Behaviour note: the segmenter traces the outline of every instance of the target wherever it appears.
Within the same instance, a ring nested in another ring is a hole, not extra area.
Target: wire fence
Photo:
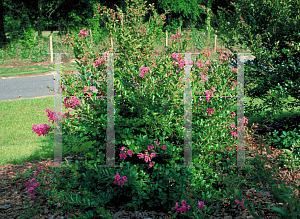
[[[5,44],[6,48],[2,52],[0,47],[0,63],[2,57],[2,65],[4,62],[4,60],[8,60],[16,58],[26,61],[30,60],[34,62],[38,62],[41,60],[48,60],[53,64],[53,52],[61,52],[70,53],[70,57],[74,57],[74,53],[71,48],[67,48],[62,42],[66,35],[59,35],[59,31],[42,31],[42,36],[39,41],[39,45],[38,42],[37,30],[29,39],[23,41],[21,37],[19,41],[23,48],[17,47],[13,48],[14,43],[10,44],[2,42],[0,44]],[[217,36],[215,33],[211,38],[209,34],[217,31],[205,32],[206,31],[201,32],[194,28],[190,30],[195,32],[194,33],[191,41],[188,46],[191,49],[188,51],[197,51],[202,52],[207,49],[210,51],[211,45],[213,41],[213,53],[217,53],[218,50],[222,52],[222,42],[217,40]],[[165,50],[165,47],[170,47],[172,38],[172,33],[168,33],[167,29],[163,35],[164,37],[156,41],[157,46],[156,50],[159,50],[159,54]],[[105,48],[102,46],[110,44],[112,51],[117,52],[121,51],[114,51],[118,49],[118,45],[114,41],[112,37],[105,37],[97,46],[100,53],[100,48]],[[91,41],[93,44],[93,33],[90,27],[88,30]],[[34,44],[38,47],[33,48],[32,44]],[[26,48],[32,50],[34,51],[26,51]],[[181,30],[178,31],[181,33]],[[185,39],[185,36],[182,37]]]

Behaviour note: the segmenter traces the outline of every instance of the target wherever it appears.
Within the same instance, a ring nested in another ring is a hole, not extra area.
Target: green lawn
[[[54,72],[54,65],[52,64],[45,64],[41,65],[33,64],[35,65],[22,66],[16,67],[18,66],[4,67],[0,67],[0,77],[4,77],[17,76],[23,75],[40,74],[45,73]],[[62,69],[60,70],[66,70],[67,66],[69,69],[70,70],[77,70],[76,68],[77,64],[75,63],[63,63],[62,65]]]

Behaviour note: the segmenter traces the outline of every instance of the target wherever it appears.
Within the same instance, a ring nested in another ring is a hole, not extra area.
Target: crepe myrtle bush
[[[235,150],[225,153],[221,147],[229,146],[235,144],[235,138],[230,133],[229,124],[233,122],[227,104],[233,99],[214,99],[214,101],[199,100],[193,107],[193,128],[204,133],[192,136],[196,139],[194,155],[190,158],[197,167],[175,167],[175,165],[184,165],[183,133],[184,129],[184,109],[182,88],[184,84],[180,79],[184,73],[182,56],[175,55],[186,51],[187,40],[183,40],[182,48],[177,48],[180,44],[181,37],[179,33],[172,37],[173,42],[166,55],[155,59],[151,56],[154,50],[151,46],[155,38],[140,21],[136,21],[135,26],[140,26],[139,30],[126,28],[111,32],[115,40],[122,36],[123,40],[118,42],[124,54],[115,60],[115,75],[116,80],[114,97],[116,102],[114,122],[115,136],[115,165],[125,165],[121,168],[115,167],[98,167],[98,165],[105,165],[107,116],[107,98],[82,98],[84,85],[93,86],[92,82],[86,77],[90,76],[100,82],[100,86],[95,85],[99,93],[105,96],[107,80],[99,80],[100,73],[105,69],[105,65],[101,64],[96,67],[92,65],[98,58],[94,53],[88,36],[74,36],[72,44],[76,49],[77,57],[82,58],[78,64],[82,73],[78,85],[83,87],[75,88],[71,78],[67,78],[63,84],[73,89],[62,91],[70,96],[78,95],[81,99],[81,104],[77,107],[82,111],[65,120],[62,132],[66,135],[75,135],[87,141],[92,141],[95,147],[87,153],[85,162],[78,162],[70,167],[69,174],[55,178],[56,185],[52,192],[65,190],[59,198],[65,201],[66,208],[78,208],[85,209],[92,208],[95,214],[98,204],[119,203],[123,200],[128,208],[141,209],[159,209],[166,212],[174,208],[175,203],[187,198],[188,181],[193,190],[190,196],[198,201],[206,202],[220,200],[223,192],[214,188],[213,184],[219,177],[218,171],[235,162]],[[193,75],[193,90],[198,91],[195,95],[205,94],[209,90],[216,91],[220,96],[229,95],[231,83],[235,79],[233,70],[217,68],[219,70],[210,73],[211,77],[206,80],[208,85],[200,86],[201,76],[198,72]],[[143,63],[149,63],[153,70],[151,78],[145,80],[137,71]],[[116,174],[127,177],[127,181],[120,185],[114,183]],[[137,156],[139,153],[148,154],[154,166],[151,166],[148,161]],[[123,148],[134,153],[122,160]],[[117,19],[113,17],[109,22],[111,27],[121,28],[121,24],[111,25]],[[212,135],[220,143],[215,145],[211,140]],[[124,27],[133,23],[124,20]],[[199,64],[193,71],[202,71]],[[135,58],[128,58],[128,54],[136,54]],[[84,59],[84,55],[90,54],[90,59]],[[70,191],[81,191],[82,194],[75,194]],[[216,111],[206,112],[207,107]],[[221,87],[228,93],[220,93]],[[217,120],[215,127],[209,124]],[[205,155],[205,159],[199,156],[200,152]],[[87,72],[89,66],[94,74]],[[189,205],[193,205],[192,201],[187,200]],[[221,76],[229,79],[222,81]],[[221,153],[212,153],[219,149]],[[224,66],[229,63],[224,59]],[[150,87],[158,85],[155,89]],[[178,62],[176,66],[174,59]],[[158,18],[157,23],[161,24]],[[147,84],[150,88],[146,89]],[[216,90],[213,86],[220,89]]]

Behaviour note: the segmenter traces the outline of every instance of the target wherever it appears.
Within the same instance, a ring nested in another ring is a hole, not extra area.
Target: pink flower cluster
[[[25,193],[29,193],[30,191],[34,191],[34,189],[41,183],[38,182],[33,184],[33,185],[28,184],[30,183],[31,183],[36,179],[34,178],[30,180],[29,179],[27,183],[28,185],[25,187],[29,190]],[[34,194],[30,194],[30,197],[34,199],[35,198]]]
[[[93,95],[91,93],[87,93],[88,91],[86,90],[93,91],[95,89],[92,87],[87,87],[89,88],[84,88],[83,92],[84,91],[85,94],[86,92],[89,96]]]
[[[179,54],[173,53],[172,52],[171,57],[176,60],[173,63],[174,66],[177,66],[178,64],[179,69],[183,69],[186,63],[184,57],[183,62],[181,59],[180,61],[181,57]],[[195,64],[199,67],[206,67],[204,66],[211,64],[207,60],[205,64],[202,64],[202,60],[198,60]],[[207,81],[207,78],[204,76],[201,77],[204,79],[200,80],[203,82]],[[193,65],[194,65],[193,61],[190,61],[190,64]],[[208,53],[206,53],[204,54],[210,56],[210,55],[209,51]],[[177,73],[180,71],[176,70],[176,74]]]
[[[237,82],[235,81],[231,82],[234,83],[235,87],[237,86]],[[234,90],[235,89],[232,85],[231,89]]]
[[[34,124],[32,130],[33,130],[32,133],[36,132],[38,135],[39,136],[44,135],[44,136],[48,134],[50,126],[46,124],[42,124],[40,125]],[[53,124],[55,120],[56,122],[61,120],[61,118],[54,117],[56,118],[54,119],[53,117],[55,113],[55,111],[51,111],[48,109],[44,112],[48,112],[49,121]],[[69,113],[72,109],[68,109],[69,112],[66,113],[62,115],[61,111],[60,113],[59,111],[58,113],[60,116],[61,114],[63,118],[67,118],[68,113],[71,117],[73,116],[70,114]]]
[[[69,99],[69,103],[68,101],[69,97],[64,98],[65,106],[65,108],[72,107],[73,109],[77,106],[82,104],[81,103],[80,98],[79,100],[75,94],[74,96],[72,96],[70,100]],[[95,89],[92,87],[87,87],[83,89],[84,94],[88,94],[88,96],[90,96],[93,94],[88,91],[92,91]],[[98,92],[98,97],[97,97],[98,99],[102,97],[99,96],[101,92],[99,94]]]
[[[29,190],[25,193],[30,193],[30,191],[34,191],[35,187],[36,189],[37,187],[40,183],[38,182],[33,184],[29,184],[36,180],[37,179],[33,178],[29,180],[28,181],[26,187]],[[30,198],[36,199],[35,198],[34,194],[30,194]],[[43,168],[44,167],[40,166],[39,165],[38,170],[40,169],[42,170]],[[39,171],[34,171],[34,175],[37,175],[37,172]],[[60,205],[60,203],[57,203],[57,207],[61,206]],[[60,213],[59,211],[58,214]],[[51,199],[51,196],[50,197]]]
[[[202,80],[200,81],[205,82],[207,81],[207,79],[203,74],[202,76]]]
[[[122,180],[119,174],[117,173],[115,177],[116,180],[112,183],[115,183],[113,184],[118,183],[119,186],[122,182],[122,185],[124,185],[124,182],[127,182],[127,177],[125,176],[121,177],[124,179]]]
[[[124,179],[122,180],[119,174],[116,174],[115,177],[116,180],[112,183],[118,183],[119,186],[122,183],[123,186],[125,181],[126,183],[127,181],[127,177],[125,176],[121,177]],[[151,168],[153,166],[150,158],[151,157],[155,157],[155,153],[151,153],[150,157],[149,157],[147,153],[149,152],[145,151],[145,160],[146,162],[150,161],[149,168]],[[126,150],[125,147],[122,147],[120,150],[125,152],[125,153],[121,154],[120,155],[120,159],[124,159],[124,161],[127,156],[126,155]],[[142,153],[138,153],[138,155],[139,159],[144,158],[144,155]],[[128,149],[127,154],[131,156],[133,153],[133,151]],[[154,148],[153,143],[151,147],[148,146],[148,150],[152,150]],[[163,144],[163,150],[167,149],[166,148],[165,144],[164,146]],[[154,142],[159,146],[158,140]],[[154,161],[153,163],[155,163]]]
[[[36,132],[38,135],[39,136],[44,135],[44,136],[48,134],[50,132],[49,127],[50,129],[50,126],[46,124],[42,124],[40,125],[34,124],[32,130],[33,130],[32,133]],[[81,105],[81,101],[75,95],[70,98],[69,100],[69,96],[64,98],[65,108],[72,107],[74,110],[76,106]],[[45,111],[48,112],[49,122],[53,123],[61,120],[61,117],[59,118],[55,116],[55,111],[51,111],[48,109]],[[63,116],[61,112],[58,112],[58,116],[59,114],[60,116],[61,114],[63,118],[67,119],[69,115],[71,117],[73,116],[69,113],[73,110],[72,109],[68,109],[69,112],[63,114]],[[93,89],[93,87],[88,87],[83,90],[85,95],[87,93],[90,97],[91,93],[88,93],[88,90],[92,91]],[[76,116],[78,117],[81,115],[79,114]],[[80,117],[78,120],[80,121]],[[99,95],[101,94],[99,93],[98,93]],[[100,98],[100,96],[97,97]],[[91,106],[94,107],[94,105]]]
[[[78,32],[78,36],[83,35],[84,35],[84,36],[88,34],[88,31],[84,31],[83,28],[80,32],[79,34]]]
[[[34,191],[34,187],[35,188],[40,184],[39,182],[35,183],[32,185],[29,184],[32,183],[35,179],[36,178],[32,178],[30,181],[29,179],[27,183],[28,185],[25,187],[29,190],[25,193],[29,193],[30,191]],[[36,198],[34,196],[34,194],[30,194],[31,199],[32,198]],[[44,167],[40,166],[37,168],[42,170],[42,168]],[[37,175],[37,171],[34,171],[34,175]]]
[[[244,210],[246,208],[241,204],[244,204],[244,200],[246,199],[241,199],[243,200],[239,203],[240,202],[236,199],[235,201],[237,204],[240,204],[240,207],[241,205]],[[234,206],[235,209],[237,206]]]
[[[171,57],[175,59],[180,59],[180,56],[178,54],[174,53],[173,54],[172,52]]]
[[[215,112],[213,110],[212,108],[211,108],[209,108],[205,111],[210,115]]]
[[[181,201],[182,207],[180,208],[178,208],[178,204],[176,201],[175,208],[172,210],[176,210],[176,213],[179,213],[186,212],[186,209],[190,209],[190,208],[189,204],[187,208],[186,205],[186,201],[184,200]],[[198,201],[199,209],[200,210],[202,211],[204,206],[204,203],[202,201]]]
[[[43,133],[44,137],[48,132],[49,134],[49,130],[50,126],[46,124],[42,124],[40,125],[34,124],[32,130],[33,130],[32,133],[36,132],[38,135],[39,136],[41,136]]]
[[[224,58],[222,57],[226,55],[222,54],[217,58],[220,60],[221,60]],[[227,51],[227,54],[225,58],[228,62],[229,53]]]
[[[210,95],[213,96],[213,92],[214,92],[217,90],[213,87],[211,88],[212,92],[211,92],[208,90],[205,91],[206,95],[206,99],[208,103],[209,101]]]
[[[141,67],[139,70],[142,72],[139,74],[141,77],[145,77],[143,76],[147,75],[148,70],[150,70],[150,68],[148,67]]]
[[[176,66],[178,65],[179,67],[179,69],[183,69],[186,63],[185,58],[182,60],[180,60],[181,58],[178,54],[174,53],[171,55],[172,57],[173,58],[179,62],[175,62],[174,60],[173,65]],[[190,65],[193,65],[194,64],[192,60],[190,61]]]
[[[106,52],[105,53],[102,57],[101,59],[95,60],[94,65],[95,69],[96,68],[101,64],[105,65],[104,64],[104,59],[107,55],[109,52],[110,51]]]
[[[172,39],[173,39],[181,38],[180,34],[178,33],[175,35],[171,35]],[[181,40],[179,39],[178,42],[181,42]]]
[[[47,115],[49,118],[48,122],[49,121],[50,123],[52,119],[53,120],[52,123],[53,125],[54,121],[54,118],[53,118],[55,115],[54,116],[55,112],[53,111],[51,111],[48,109],[45,111],[49,113]],[[60,121],[60,118],[55,117],[55,121]],[[61,112],[57,113],[61,115],[62,113]]]
[[[74,110],[77,105],[81,105],[81,102],[80,101],[76,96],[75,94],[74,97],[73,95],[69,101],[69,97],[64,98],[65,107],[68,108],[68,107],[72,107]]]
[[[146,152],[145,150],[145,155],[142,153],[138,153],[138,155],[136,155],[140,158],[139,159],[145,158],[143,159],[147,162],[150,161],[149,168],[153,167],[153,166],[155,162],[152,162],[150,158],[155,157],[155,153],[151,153],[149,157],[147,150]],[[119,150],[124,151],[124,153],[120,154],[120,159],[124,159],[124,161],[127,156],[126,155],[126,151],[125,147],[123,147]],[[148,150],[152,150],[154,148],[153,144],[150,146],[148,146]],[[133,152],[131,151],[133,150],[128,150],[127,154],[131,156]],[[157,144],[158,147],[160,144],[161,143],[158,143],[158,140],[154,142]],[[165,144],[164,146],[163,144],[163,150],[167,149],[166,148]]]
[[[244,118],[238,120],[242,121],[240,120],[244,119],[244,122],[247,126],[248,122],[248,120],[245,116]],[[231,134],[235,137],[237,137],[237,132],[231,132]],[[228,126],[230,126],[230,128],[235,128],[237,127],[233,124],[232,124]],[[233,116],[236,116],[236,114],[237,113],[233,112]]]
[[[197,66],[202,68],[203,67],[206,65],[209,65],[210,64],[209,61],[205,61],[207,62],[204,64],[202,64],[202,60],[198,60],[196,63]]]

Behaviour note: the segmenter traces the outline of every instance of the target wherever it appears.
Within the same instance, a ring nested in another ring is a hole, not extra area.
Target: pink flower
[[[215,112],[211,109],[213,108],[209,108],[205,111],[210,115]]]
[[[208,81],[207,80],[205,76],[201,76],[204,78],[200,81],[204,82]]]
[[[139,70],[141,71],[140,76],[143,77],[146,75],[147,75],[148,70],[150,70],[150,68],[148,67],[141,67]]]
[[[207,90],[205,92],[207,95],[211,93],[209,92],[211,91]]]
[[[228,126],[230,126],[230,128],[235,128],[235,126],[236,125],[232,124]]]
[[[88,34],[88,31],[84,31],[83,28],[80,32],[79,34],[78,32],[78,36],[83,35],[84,35],[84,36]]]
[[[117,173],[115,177],[116,180],[112,183],[118,183],[119,186],[122,182],[122,185],[124,185],[124,182],[127,182],[127,177],[125,176],[121,177],[124,179],[122,180],[119,174]]]
[[[243,209],[245,209],[245,207],[241,205],[243,204],[244,204],[244,199],[242,199],[242,202],[238,203],[240,202],[236,199],[235,201],[238,205],[239,203],[241,207],[242,206]],[[233,207],[236,208],[236,206]]]
[[[199,68],[200,65],[202,65],[202,60],[198,60],[196,63],[196,64]]]
[[[172,53],[171,56],[172,58],[177,59],[179,58],[179,55],[175,53]]]

